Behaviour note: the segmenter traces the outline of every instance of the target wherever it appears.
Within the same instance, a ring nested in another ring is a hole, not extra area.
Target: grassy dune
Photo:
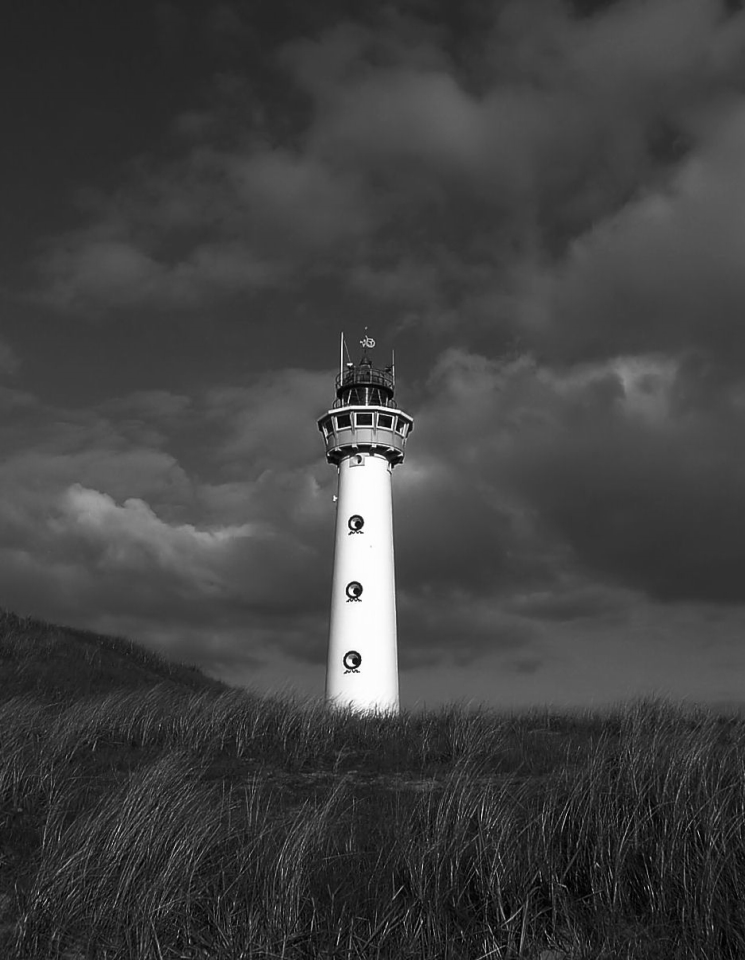
[[[0,632],[0,955],[22,958],[374,958],[440,960],[607,958],[743,958],[745,949],[745,731],[739,722],[653,700],[599,714],[503,714],[453,709],[389,718],[331,714],[313,705],[253,696],[210,681],[188,667],[171,667],[129,643],[88,636],[85,642],[102,652],[84,658],[72,634],[5,614]],[[58,655],[82,684],[64,683],[50,696],[39,683],[22,690],[55,630]],[[114,649],[123,682],[99,690],[95,677]],[[148,675],[130,682],[128,660]]]

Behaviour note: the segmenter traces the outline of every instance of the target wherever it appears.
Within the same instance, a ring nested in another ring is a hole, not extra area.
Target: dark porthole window
[[[349,414],[341,414],[336,419],[337,425],[337,429],[348,428],[351,426],[351,418]]]
[[[392,428],[393,420],[392,416],[383,414],[379,414],[379,426],[383,428]]]
[[[397,418],[396,431],[403,435],[405,432],[407,426],[406,421],[401,418]]]
[[[352,650],[344,654],[343,663],[346,669],[352,671],[357,671],[361,664],[362,658],[359,652]]]
[[[356,416],[356,420],[357,426],[372,426],[373,422],[373,415],[370,413],[358,413]]]

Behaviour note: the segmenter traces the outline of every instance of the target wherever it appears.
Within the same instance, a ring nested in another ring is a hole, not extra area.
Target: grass
[[[40,687],[18,694],[15,671],[22,659],[25,678],[54,630],[69,675],[88,676],[74,637],[66,646],[62,629],[5,615],[0,632],[0,953],[13,958],[211,958],[371,958],[446,960],[610,958],[740,958],[745,956],[745,902],[740,889],[745,869],[745,730],[739,722],[659,701],[641,701],[601,713],[535,711],[521,715],[454,708],[393,718],[334,713],[289,698],[267,699],[212,683],[190,670],[149,663],[147,681],[134,686],[123,664],[121,686],[99,691],[93,679],[48,697]],[[12,657],[2,639],[2,626],[17,646]],[[152,655],[131,649],[140,666]]]

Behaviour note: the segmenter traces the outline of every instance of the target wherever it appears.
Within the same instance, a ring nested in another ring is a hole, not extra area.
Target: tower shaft
[[[397,711],[399,703],[395,585],[392,508],[391,465],[385,457],[365,452],[349,455],[338,464],[338,494],[326,690],[326,700],[338,706],[349,706],[361,710]],[[349,583],[361,585],[362,592],[356,597],[357,588],[349,588]],[[364,525],[355,530],[361,519]]]

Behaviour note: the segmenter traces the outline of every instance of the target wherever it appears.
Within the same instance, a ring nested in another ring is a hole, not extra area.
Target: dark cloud
[[[566,289],[567,308],[587,295],[585,279],[554,278],[552,262],[574,238],[620,211],[642,189],[659,184],[678,144],[692,149],[702,137],[695,120],[741,90],[744,20],[712,0],[625,2],[595,9],[591,17],[576,16],[565,3],[520,1],[496,5],[480,33],[473,30],[478,10],[471,11],[470,32],[445,19],[438,25],[421,11],[392,7],[358,20],[317,20],[304,37],[276,37],[268,56],[283,93],[283,110],[267,100],[268,92],[237,72],[219,80],[214,107],[184,113],[180,129],[196,137],[178,160],[135,164],[118,193],[100,197],[88,225],[54,240],[41,265],[48,301],[78,312],[129,311],[142,305],[188,308],[293,283],[300,294],[309,278],[320,273],[384,300],[404,318],[449,330],[454,324],[499,322],[511,326],[562,310],[535,300],[546,287]],[[240,38],[244,10],[224,3],[212,13],[218,28]]]
[[[539,622],[620,622],[632,596],[614,585],[658,601],[743,602],[739,575],[743,547],[740,436],[745,408],[742,390],[723,389],[703,406],[693,367],[661,357],[627,358],[558,373],[524,358],[504,362],[451,350],[434,370],[419,408],[407,464],[395,472],[397,553],[402,625],[411,665],[453,655],[466,664],[485,651],[532,645]],[[192,397],[151,392],[122,397],[96,412],[31,408],[21,437],[8,429],[8,454],[1,471],[5,595],[22,606],[34,583],[42,583],[51,613],[64,620],[85,608],[89,627],[105,616],[162,625],[223,620],[224,658],[241,627],[260,637],[272,629],[279,649],[317,661],[322,655],[331,555],[334,473],[320,458],[320,439],[297,412],[323,409],[329,375],[287,370],[266,375],[249,388],[223,388]],[[183,427],[187,414],[192,437],[191,462],[203,466],[188,470],[171,452],[172,439]],[[301,643],[303,623],[313,623],[313,642]],[[277,443],[284,443],[285,456],[276,457]]]
[[[536,342],[543,345],[547,355],[570,361],[623,354],[657,351],[681,352],[698,350],[709,356],[741,365],[745,345],[740,318],[745,291],[740,268],[745,240],[740,212],[743,189],[741,172],[745,148],[745,108],[738,102],[715,124],[706,146],[682,166],[667,189],[648,193],[575,242],[562,266],[548,272],[536,287],[535,319]]]
[[[524,657],[516,660],[510,664],[515,672],[522,674],[533,674],[539,671],[544,665],[539,658]]]
[[[630,602],[629,594],[623,591],[613,590],[599,584],[585,584],[574,587],[557,581],[550,590],[536,591],[515,595],[503,605],[507,612],[520,615],[527,618],[552,622],[571,622],[582,619],[588,619],[601,622],[607,618],[624,618]]]
[[[168,0],[157,0],[152,9],[152,13],[156,36],[158,42],[164,54],[171,57],[181,52],[184,46],[188,30],[188,20],[183,11],[179,9],[178,5]]]
[[[745,528],[740,521],[743,507],[741,451],[713,446],[699,430],[683,430],[679,437],[661,437],[654,432],[607,424],[581,435],[564,433],[557,441],[530,452],[516,468],[516,478],[541,513],[571,545],[580,561],[590,570],[602,572],[663,601],[690,599],[711,602],[744,602],[745,592],[737,572],[745,559]]]
[[[0,374],[6,378],[10,377],[17,373],[21,365],[21,361],[17,354],[10,345],[0,339]]]
[[[456,585],[472,596],[495,593],[506,577],[511,575],[509,552],[516,539],[508,512],[493,506],[467,478],[456,473],[439,473],[437,464],[430,464],[428,469],[407,463],[409,475],[396,484],[396,527],[400,543],[397,558],[399,577],[402,584],[411,589],[436,589],[448,585]],[[419,476],[410,477],[415,469]]]
[[[2,585],[5,602],[25,610],[37,588],[43,597],[34,607],[48,617],[97,628],[104,619],[111,626],[118,619],[136,627],[138,635],[153,636],[154,626],[211,624],[229,646],[243,629],[261,635],[272,622],[279,646],[283,630],[294,637],[298,622],[326,608],[332,509],[331,499],[302,467],[276,465],[272,476],[261,470],[253,478],[224,483],[218,477],[221,463],[257,454],[248,434],[255,425],[260,437],[265,426],[249,416],[251,398],[238,392],[220,406],[223,447],[209,476],[187,472],[168,449],[173,433],[182,429],[186,409],[197,436],[210,436],[214,450],[215,394],[187,398],[162,392],[141,392],[106,403],[101,411],[52,410],[37,402],[20,423],[6,422],[6,456],[0,471],[0,525],[4,549]],[[289,373],[280,382],[300,410],[311,379]],[[319,527],[329,528],[319,548]]]
[[[608,579],[662,601],[693,599],[706,602],[742,602],[745,597],[737,572],[743,561],[744,530],[737,518],[743,515],[743,454],[739,440],[743,427],[742,387],[716,390],[697,384],[697,367],[660,356],[630,357],[577,367],[563,375],[523,360],[503,364],[453,352],[435,375],[440,394],[436,405],[425,416],[445,411],[436,422],[453,458],[465,465],[462,472],[479,476],[481,487],[512,496],[533,514],[533,529],[544,533],[544,543],[565,544],[569,554],[554,553],[549,570],[573,569]],[[553,604],[577,604],[570,594]],[[458,426],[468,422],[471,430],[459,433]]]
[[[211,429],[219,431],[219,438],[214,454],[216,464],[224,465],[226,478],[236,470],[245,477],[248,464],[251,475],[258,475],[268,470],[301,469],[317,462],[321,438],[313,423],[312,416],[317,410],[319,415],[333,401],[333,375],[331,371],[316,372],[294,369],[274,371],[254,379],[252,386],[237,388],[225,387],[208,390],[205,399],[205,418]]]
[[[406,640],[399,645],[399,661],[403,669],[419,669],[433,664],[468,665],[489,653],[496,651],[510,655],[531,649],[538,635],[535,629],[528,621],[501,611],[498,601],[476,597],[461,589],[432,589],[413,594],[402,588],[398,597],[398,616],[400,637]]]
[[[463,668],[493,652],[515,683],[561,668],[545,647],[546,633],[590,646],[592,630],[631,629],[644,604],[726,606],[728,619],[743,600],[743,464],[742,208],[745,149],[745,16],[738,6],[714,0],[506,0],[497,4],[294,5],[263,2],[153,6],[149,25],[173,69],[194,57],[204,89],[174,103],[157,144],[122,151],[124,164],[78,192],[78,221],[48,231],[23,308],[73,332],[69,352],[83,370],[89,365],[78,319],[106,319],[105,335],[135,341],[152,373],[86,405],[45,400],[44,388],[10,388],[21,350],[0,344],[2,463],[0,467],[0,585],[7,603],[86,627],[123,632],[225,669],[270,662],[272,653],[311,670],[323,663],[334,516],[335,471],[325,463],[314,421],[333,399],[333,374],[319,346],[331,329],[372,323],[402,347],[403,400],[417,420],[405,464],[394,476],[402,663],[413,672],[443,663]],[[183,343],[200,343],[193,381],[169,382]]]

